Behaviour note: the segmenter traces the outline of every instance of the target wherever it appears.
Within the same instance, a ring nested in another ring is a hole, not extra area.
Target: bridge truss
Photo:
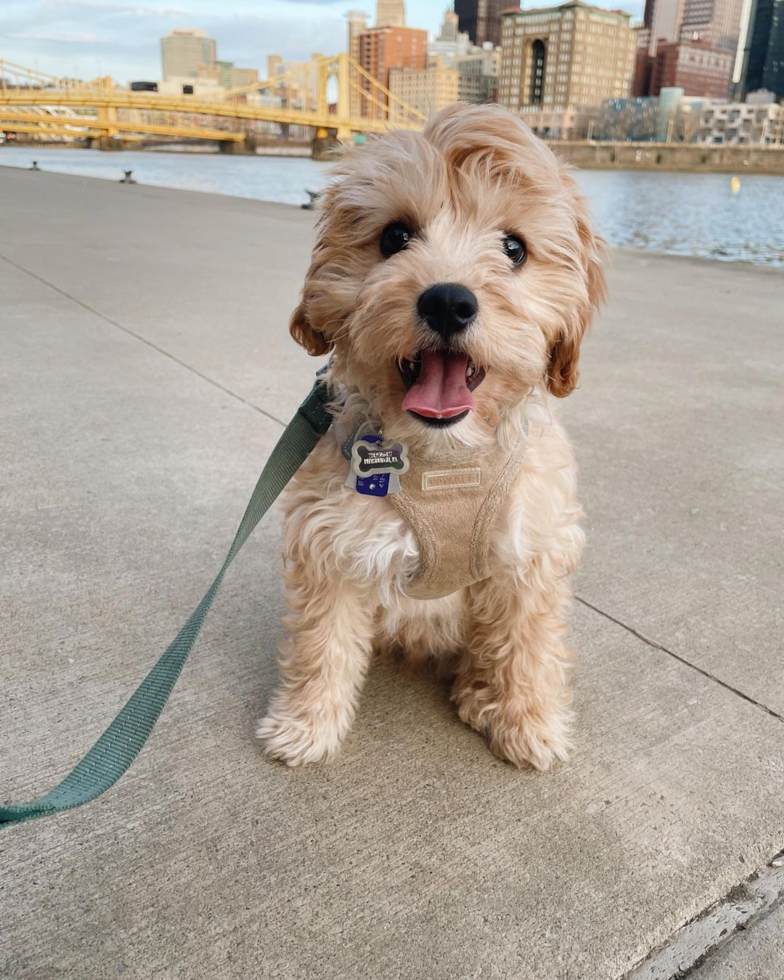
[[[102,146],[112,141],[137,141],[153,138],[218,140],[223,143],[242,143],[258,135],[287,134],[292,126],[329,133],[348,140],[353,134],[380,133],[393,128],[421,129],[426,116],[400,100],[345,53],[315,60],[312,79],[305,84],[286,73],[239,88],[197,94],[133,91],[119,85],[110,77],[86,81],[58,77],[0,59],[0,131],[43,137],[87,138]]]

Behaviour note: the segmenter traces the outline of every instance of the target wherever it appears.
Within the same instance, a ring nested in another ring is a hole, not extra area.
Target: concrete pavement
[[[784,906],[779,905],[770,915],[738,935],[694,972],[692,980],[780,980],[784,975]]]
[[[582,388],[561,407],[580,456],[589,541],[572,618],[581,660],[578,677],[579,748],[569,764],[546,776],[517,772],[492,757],[478,737],[459,723],[440,684],[386,667],[372,672],[354,732],[335,765],[293,772],[262,758],[251,733],[272,685],[281,606],[278,516],[268,517],[233,568],[168,708],[140,759],[113,791],[84,809],[0,832],[0,974],[14,978],[336,978],[616,980],[687,922],[752,874],[784,846],[784,679],[780,664],[784,451],[776,424],[783,404],[782,271],[619,252],[615,258],[611,304],[585,346]],[[0,798],[19,800],[51,787],[102,731],[199,599],[222,559],[263,460],[309,385],[315,364],[289,341],[285,325],[307,264],[313,215],[279,205],[0,168],[0,373],[0,746]]]

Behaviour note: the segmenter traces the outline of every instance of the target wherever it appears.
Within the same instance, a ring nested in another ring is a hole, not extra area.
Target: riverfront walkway
[[[611,278],[612,302],[584,347],[582,388],[561,406],[579,455],[589,545],[576,585],[572,638],[582,653],[577,677],[578,749],[569,763],[546,775],[519,772],[491,756],[479,736],[460,724],[443,687],[432,678],[376,668],[369,678],[355,729],[336,764],[293,771],[263,758],[252,732],[273,684],[281,602],[278,514],[266,519],[233,567],[170,704],[139,760],[113,791],[84,809],[0,831],[0,975],[9,980],[132,978],[323,980],[614,980],[729,892],[735,909],[755,892],[736,888],[784,848],[784,684],[781,599],[784,460],[781,439],[784,276],[781,271],[619,252]],[[219,566],[264,459],[309,387],[315,364],[289,340],[286,325],[307,265],[314,216],[283,206],[0,167],[0,799],[23,800],[51,787],[91,745],[190,613]],[[699,980],[780,979],[784,952],[759,924],[740,935]],[[767,869],[765,905],[784,889],[784,869]],[[638,975],[661,980],[674,974],[657,965]],[[755,966],[749,974],[727,962],[730,955]]]

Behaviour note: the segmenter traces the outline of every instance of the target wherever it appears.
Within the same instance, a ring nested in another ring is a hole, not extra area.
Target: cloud
[[[46,32],[18,32],[7,35],[10,39],[73,44],[107,44],[107,39],[94,34],[72,31],[55,31]]]
[[[127,17],[170,17],[175,16],[192,17],[192,12],[184,8],[174,7],[154,7],[116,3],[111,0],[44,0],[44,6],[57,10],[64,11],[68,9],[75,10],[87,10]]]

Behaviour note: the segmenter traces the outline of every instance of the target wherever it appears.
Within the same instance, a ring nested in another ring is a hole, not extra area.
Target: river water
[[[659,173],[628,171],[581,171],[577,177],[591,204],[596,226],[611,244],[668,253],[784,266],[784,177],[741,175],[738,193],[732,192],[730,175]],[[327,178],[328,166],[306,158],[250,157],[205,153],[130,151],[115,154],[81,149],[33,148],[1,146],[0,165],[28,167],[35,158],[42,169],[119,180],[123,170],[132,169],[135,180],[147,184],[295,204],[305,203],[308,190],[318,190]]]

